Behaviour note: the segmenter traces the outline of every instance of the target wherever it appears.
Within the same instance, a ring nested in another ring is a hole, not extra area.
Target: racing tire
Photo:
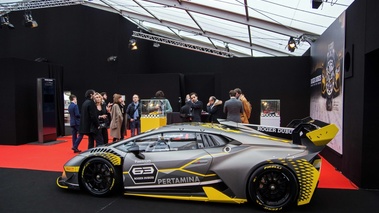
[[[119,170],[114,167],[109,161],[103,158],[97,157],[89,160],[85,163],[81,171],[80,175],[81,187],[82,187],[91,194],[95,196],[107,196],[113,193],[117,192],[119,187],[121,178]]]
[[[299,188],[298,183],[296,177],[290,170],[283,166],[278,164],[270,164],[268,165],[263,165],[253,172],[249,179],[248,186],[248,191],[249,197],[255,204],[259,206],[265,210],[271,211],[275,211],[282,210],[291,206],[295,203],[297,197],[299,192]]]

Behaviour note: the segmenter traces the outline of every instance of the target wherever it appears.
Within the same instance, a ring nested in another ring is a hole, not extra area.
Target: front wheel
[[[87,191],[91,194],[97,196],[104,196],[109,195],[118,190],[116,190],[119,185],[120,180],[120,176],[119,171],[115,169],[115,168],[110,162],[105,159],[96,157],[98,158],[93,158],[86,162],[81,172],[81,185]]]
[[[266,210],[273,211],[281,210],[293,204],[297,198],[299,189],[296,177],[290,170],[285,167],[281,165],[275,164],[260,166],[251,176],[249,180],[248,187],[248,192],[252,201],[253,201],[264,209]]]

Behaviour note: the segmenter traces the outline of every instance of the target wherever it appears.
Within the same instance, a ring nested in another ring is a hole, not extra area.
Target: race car
[[[64,165],[62,176],[58,177],[56,182],[59,187],[66,189],[84,190],[95,196],[106,196],[120,191],[127,196],[137,196],[198,201],[237,203],[251,202],[260,208],[273,211],[309,203],[316,189],[320,173],[321,160],[318,154],[337,134],[338,128],[333,124],[328,124],[308,117],[303,119],[295,120],[286,127],[277,127],[246,124],[220,120],[221,124],[203,123],[183,123],[166,125],[118,142],[90,149],[75,156]]]

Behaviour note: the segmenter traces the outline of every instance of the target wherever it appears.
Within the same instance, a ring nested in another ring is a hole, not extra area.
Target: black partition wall
[[[5,58],[0,60],[1,72],[0,84],[1,92],[3,95],[0,106],[2,112],[0,117],[3,122],[0,123],[0,127],[4,132],[3,137],[0,141],[0,144],[18,145],[33,142],[38,142],[38,127],[37,92],[37,78],[43,78],[60,77],[59,73],[61,70],[59,65],[51,65],[27,60],[11,58]],[[56,101],[56,109],[62,112],[51,116],[55,117],[51,119],[59,120],[63,118],[63,101]],[[63,127],[59,122],[57,125],[55,132],[60,135]],[[57,78],[57,82],[61,82],[61,79]],[[57,92],[62,91],[57,88]]]
[[[48,64],[61,64],[64,69],[62,76],[62,91],[70,91],[78,96],[79,105],[83,102],[85,91],[90,88],[100,92],[107,91],[110,99],[113,93],[121,93],[130,99],[135,92],[143,98],[152,97],[157,89],[162,89],[174,107],[180,97],[184,98],[185,94],[193,91],[199,93],[199,99],[206,103],[210,95],[215,95],[224,101],[228,100],[228,91],[239,86],[253,105],[252,123],[259,123],[260,99],[281,99],[281,124],[286,125],[291,119],[309,116],[309,95],[311,61],[309,56],[298,57],[254,58],[223,58],[166,45],[154,48],[151,41],[138,39],[138,51],[130,51],[127,45],[133,30],[139,30],[120,15],[84,6],[72,6],[33,10],[33,18],[39,22],[38,28],[31,29],[20,26],[13,30],[0,29],[1,45],[0,58],[17,58],[30,61],[42,57],[47,58]],[[369,168],[365,168],[363,164],[368,165],[369,159],[375,161],[379,158],[371,154],[369,158],[363,157],[371,149],[373,141],[368,139],[370,135],[363,131],[363,123],[370,118],[369,113],[363,113],[365,103],[364,99],[365,83],[365,54],[379,48],[378,41],[366,43],[378,37],[377,28],[373,21],[367,21],[367,15],[376,16],[379,6],[378,1],[370,0],[355,1],[347,12],[346,51],[354,44],[354,63],[351,67],[354,76],[345,80],[344,139],[344,155],[340,156],[326,150],[325,155],[337,168],[357,185],[372,188],[379,188],[378,182],[372,182],[373,179],[367,178]],[[20,93],[14,94],[16,75],[2,72],[3,78],[10,78],[1,87],[4,94],[13,94],[3,100],[2,107],[9,100],[15,104]],[[17,77],[22,76],[31,77],[35,74],[26,69],[18,69]],[[21,22],[23,12],[12,12],[12,20]],[[12,62],[1,60],[0,66],[9,69],[15,67]],[[26,129],[33,131],[34,126],[14,126],[12,130]],[[15,124],[19,118],[10,114],[6,119]],[[11,132],[6,141],[13,141],[17,134]],[[106,61],[109,56],[117,56],[117,60],[113,62]],[[377,91],[377,85],[372,82],[368,85]],[[21,117],[28,120],[37,115],[30,115]],[[374,57],[376,53],[371,53],[369,59]],[[364,126],[371,130],[372,126]]]

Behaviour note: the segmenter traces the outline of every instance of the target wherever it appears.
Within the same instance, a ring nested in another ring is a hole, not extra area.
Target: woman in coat
[[[110,132],[110,136],[113,137],[113,141],[117,141],[120,140],[121,136],[121,129],[123,121],[123,114],[122,114],[120,106],[122,101],[122,97],[121,95],[116,93],[116,94],[113,95],[113,105],[111,111],[111,115]]]

